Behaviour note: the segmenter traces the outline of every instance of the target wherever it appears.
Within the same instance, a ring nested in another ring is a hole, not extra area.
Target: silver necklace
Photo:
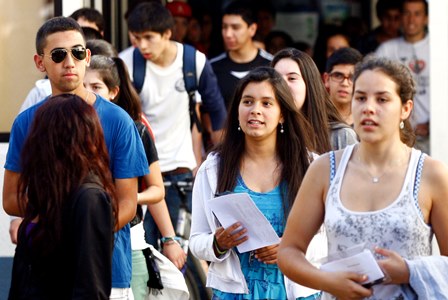
[[[372,183],[377,184],[375,183],[379,183],[381,178],[388,172],[386,171],[385,171],[379,176],[373,176],[366,168],[365,170],[371,178]]]
[[[378,177],[372,176],[372,183],[377,183],[381,180],[379,179],[385,174],[383,173],[382,175]]]
[[[389,170],[384,171],[381,175],[377,176],[373,176],[367,168],[365,168],[365,170],[371,178],[371,182],[374,184],[376,184],[380,182],[380,180]],[[360,161],[363,165],[367,165],[361,160],[359,152],[358,154],[358,161]],[[407,150],[405,145],[404,151],[406,155],[407,154]],[[402,160],[400,159],[398,162],[398,164],[401,164]]]

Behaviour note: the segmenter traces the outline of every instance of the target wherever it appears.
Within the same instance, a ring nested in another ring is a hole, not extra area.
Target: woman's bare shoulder
[[[328,152],[321,155],[312,162],[307,172],[307,176],[312,178],[315,183],[319,182],[324,184],[326,186],[329,182],[331,166],[331,158],[332,152],[334,153],[335,163],[335,169],[336,169],[342,156],[343,150],[338,150],[336,151]]]
[[[423,167],[422,178],[425,182],[431,186],[435,186],[442,187],[448,189],[448,169],[447,165],[443,162],[439,160],[433,158],[428,155],[425,159]]]
[[[331,156],[333,152],[334,154],[336,164],[338,164],[341,158],[344,151],[345,150],[337,150],[335,151],[331,151],[323,154],[314,159],[311,165],[311,166],[315,164],[319,166],[319,167],[316,166],[315,168],[327,168],[330,166]]]

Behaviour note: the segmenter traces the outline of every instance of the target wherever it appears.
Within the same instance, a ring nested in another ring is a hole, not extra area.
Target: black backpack
[[[189,97],[190,128],[190,130],[195,123],[200,133],[202,130],[201,125],[196,110],[196,100],[195,93],[198,89],[196,73],[196,49],[189,45],[184,44],[183,47],[184,50],[183,55],[183,75],[185,87]],[[139,95],[142,89],[146,73],[146,59],[141,54],[138,48],[134,48],[133,55],[133,83]]]

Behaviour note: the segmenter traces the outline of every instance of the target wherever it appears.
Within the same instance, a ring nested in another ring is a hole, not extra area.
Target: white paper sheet
[[[321,265],[320,269],[325,271],[332,272],[345,272],[345,271],[358,273],[359,274],[363,274],[368,276],[368,280],[365,284],[369,283],[376,282],[384,277],[384,275],[373,255],[371,251],[367,249],[363,249],[365,250],[352,256],[329,262],[325,264]]]
[[[237,222],[241,223],[243,227],[247,229],[248,240],[237,246],[239,252],[242,253],[279,243],[280,239],[269,222],[261,212],[247,193],[234,193],[215,198],[209,201],[209,204],[213,212],[223,227],[226,228]]]

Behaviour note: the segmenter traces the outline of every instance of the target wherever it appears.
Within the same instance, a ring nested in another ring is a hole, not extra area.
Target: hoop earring
[[[402,120],[399,125],[399,127],[401,130],[404,129],[404,123]]]
[[[280,123],[280,133],[283,134],[284,132],[284,130],[283,123]]]

